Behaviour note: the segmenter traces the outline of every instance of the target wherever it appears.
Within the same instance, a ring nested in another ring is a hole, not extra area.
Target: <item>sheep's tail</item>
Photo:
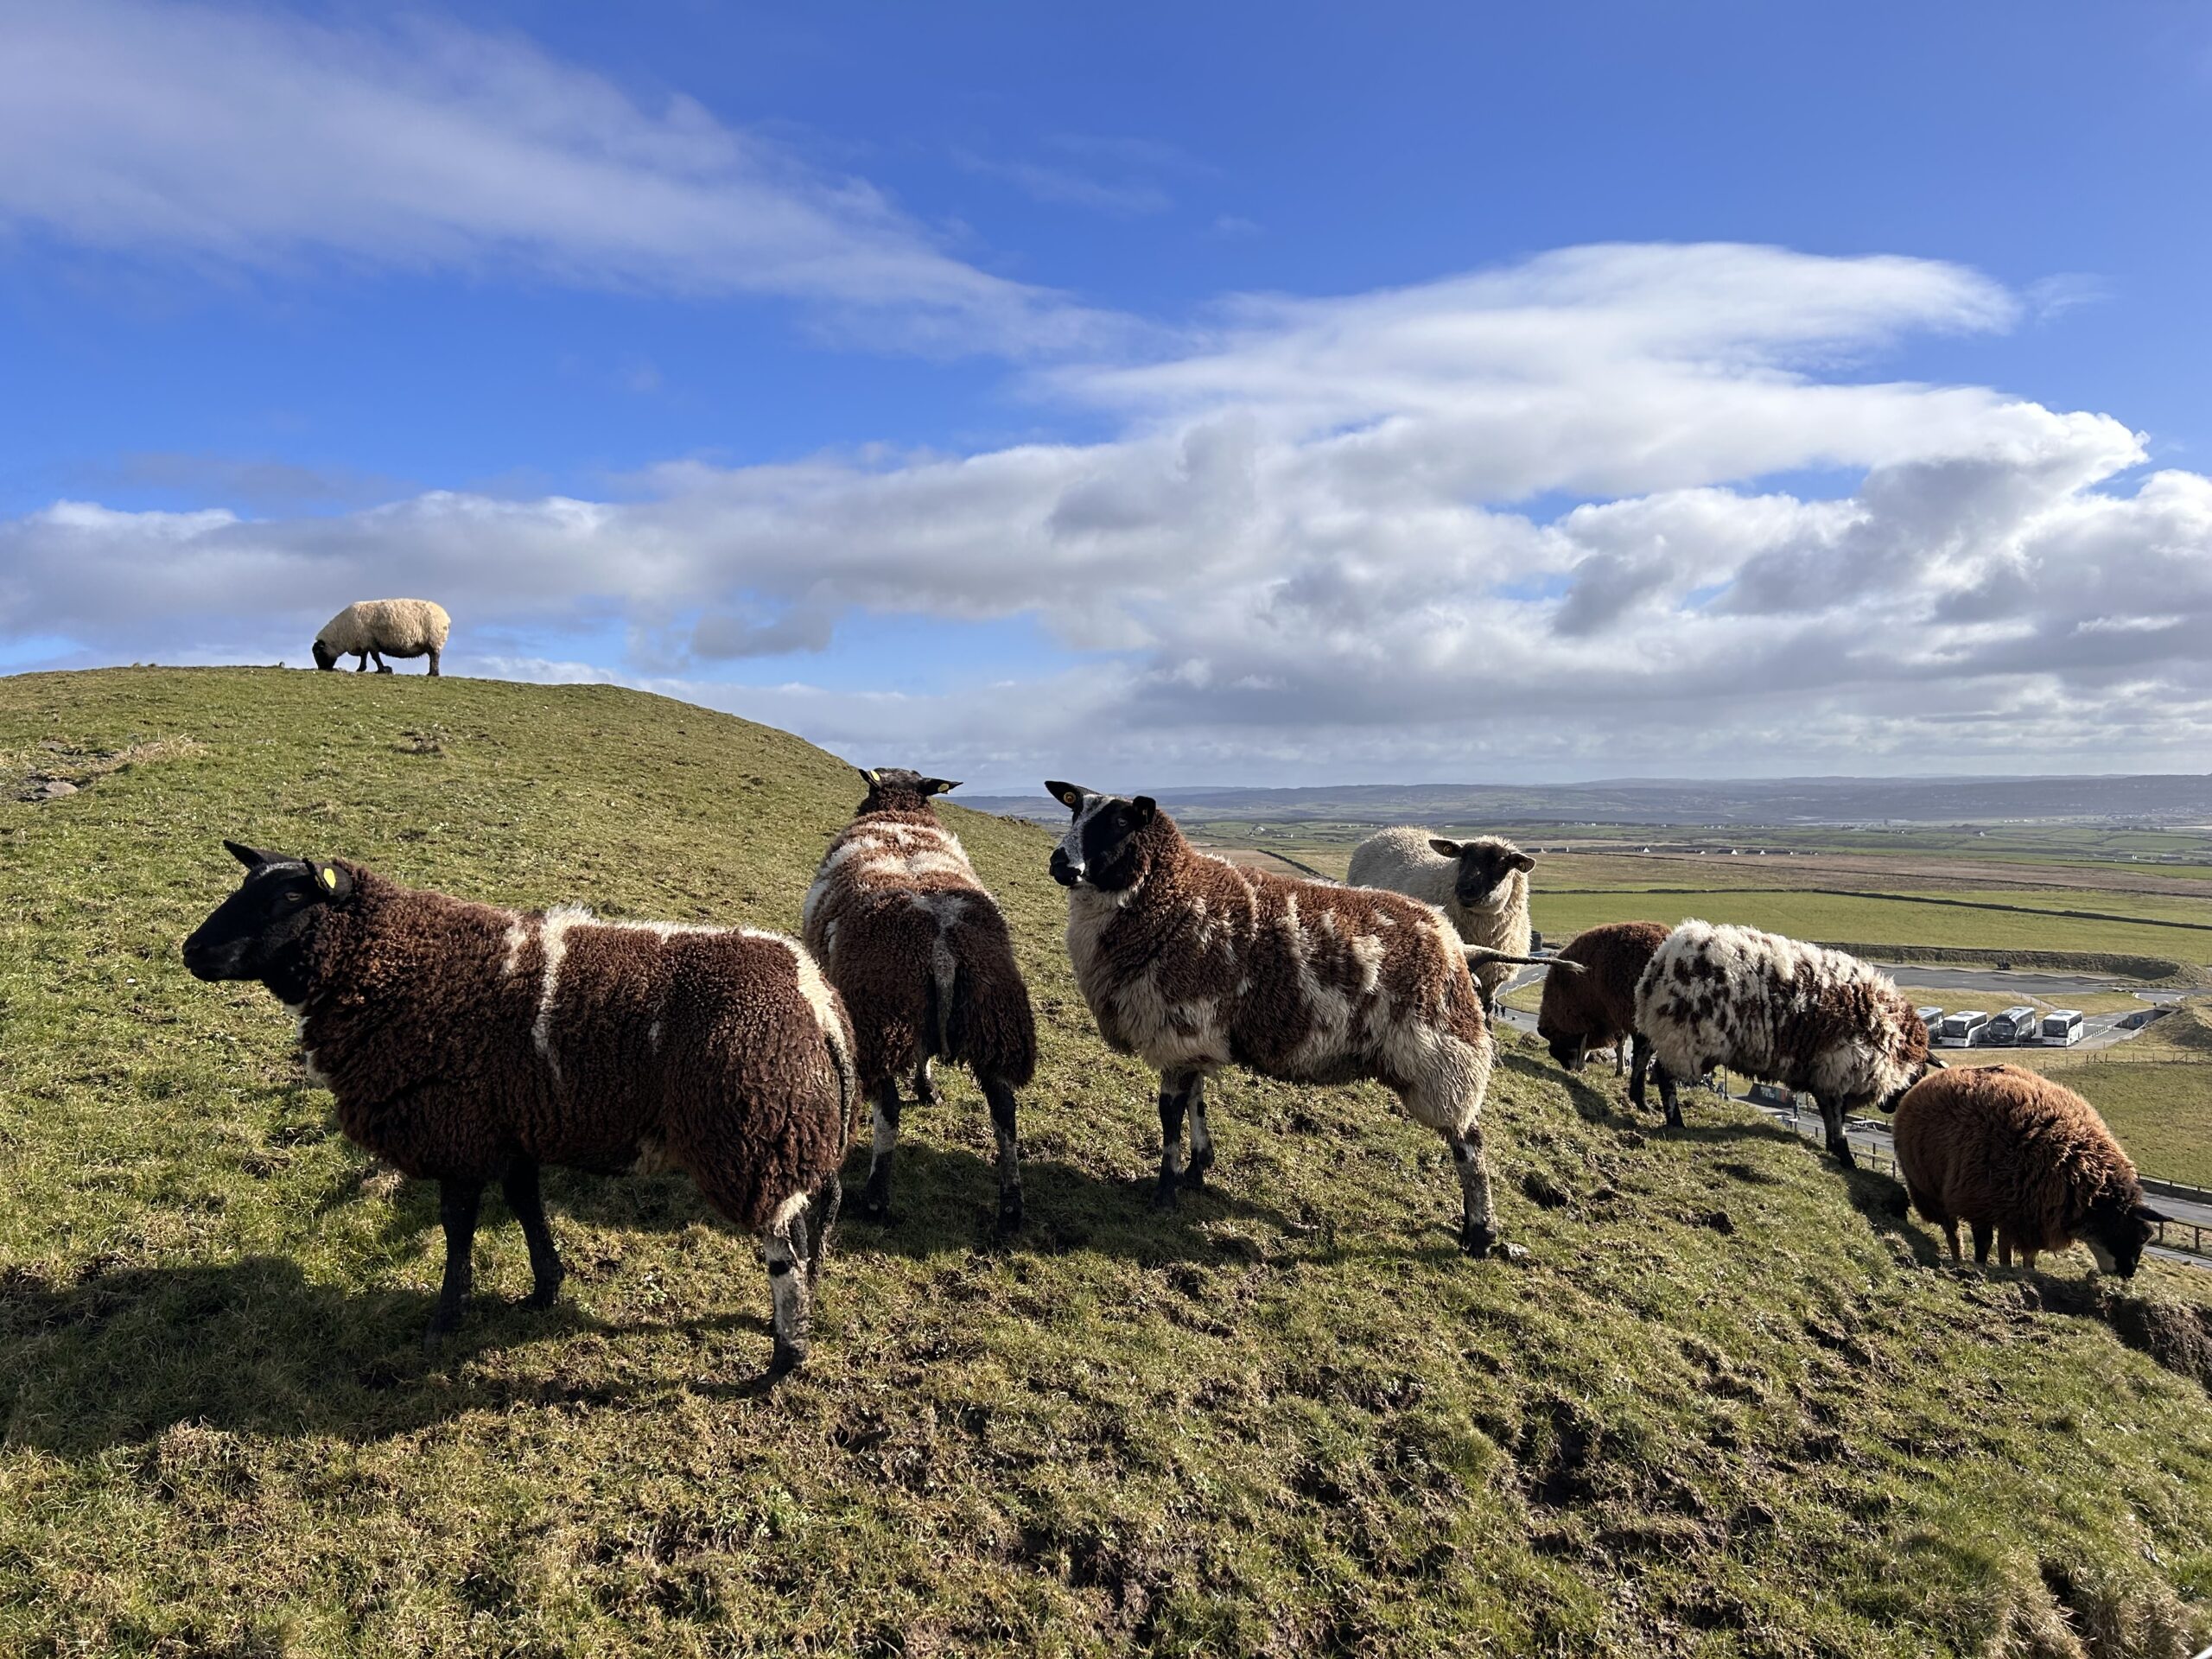
[[[1579,974],[1586,971],[1586,964],[1554,955],[1531,956],[1510,954],[1487,946],[1467,944],[1462,947],[1470,968],[1492,963],[1563,968]]]

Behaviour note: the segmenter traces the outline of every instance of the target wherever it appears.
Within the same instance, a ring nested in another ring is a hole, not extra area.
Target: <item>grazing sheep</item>
[[[803,937],[843,998],[855,1024],[860,1084],[874,1103],[873,1155],[862,1212],[880,1219],[887,1211],[901,1110],[897,1078],[911,1071],[918,1100],[933,1103],[932,1058],[965,1062],[975,1073],[988,1103],[997,1141],[1001,1225],[1018,1226],[1023,1208],[1014,1091],[1029,1083],[1036,1063],[1033,1016],[1006,922],[953,835],[938,821],[930,799],[958,785],[899,769],[861,772],[869,790],[855,818],[832,842],[804,903]]]
[[[1908,1091],[1897,1107],[1893,1139],[1902,1176],[1916,1210],[1945,1233],[1954,1262],[1961,1259],[1957,1224],[1963,1219],[1972,1230],[1977,1262],[1986,1267],[1993,1230],[2002,1266],[2011,1267],[2016,1249],[2031,1271],[2038,1253],[2085,1243],[2101,1271],[2132,1277],[2156,1225],[2167,1218],[2145,1203],[2134,1167],[2094,1108],[2079,1095],[2033,1071],[2011,1065],[1950,1069],[1925,1078]]]
[[[1649,1046],[1669,1125],[1681,1126],[1675,1084],[1693,1081],[1717,1065],[1815,1096],[1826,1127],[1827,1149],[1847,1167],[1854,1162],[1842,1125],[1846,1111],[1874,1103],[1885,1110],[1930,1067],[1928,1032],[1913,1006],[1887,976],[1849,955],[1750,928],[1692,919],[1675,927],[1655,952],[1637,986],[1635,1030]]]
[[[439,677],[441,656],[449,633],[450,620],[445,609],[433,601],[409,599],[354,601],[331,619],[319,632],[311,648],[319,671],[334,670],[340,658],[349,653],[357,656],[357,672],[365,671],[372,657],[378,672],[392,672],[384,656],[408,658],[428,655],[429,676]]]
[[[1360,842],[1352,854],[1347,874],[1348,885],[1402,893],[1442,909],[1462,940],[1500,953],[1472,968],[1486,1013],[1494,1016],[1496,994],[1513,976],[1511,963],[1531,950],[1528,875],[1536,860],[1504,839],[1488,836],[1463,842],[1436,837],[1417,826],[1384,829]]]
[[[1579,975],[1554,973],[1546,976],[1538,1018],[1538,1036],[1548,1044],[1554,1058],[1570,1072],[1580,1071],[1591,1049],[1612,1046],[1618,1074],[1623,1047],[1632,1044],[1633,1057],[1629,1090],[1631,1099],[1642,1105],[1649,1046],[1636,1027],[1636,998],[1642,973],[1669,932],[1662,924],[1637,921],[1600,925],[1580,932],[1557,953],[1560,961],[1581,963],[1586,971]]]
[[[1462,1247],[1479,1257],[1497,1243],[1479,1117],[1494,1049],[1467,963],[1491,955],[1457,941],[1439,910],[1398,894],[1278,875],[1197,853],[1150,798],[1122,798],[1054,780],[1046,787],[1072,812],[1071,826],[1050,860],[1053,878],[1070,890],[1067,944],[1079,986],[1108,1045],[1159,1069],[1162,1153],[1157,1201],[1172,1208],[1179,1183],[1198,1185],[1214,1159],[1202,1087],[1207,1075],[1231,1063],[1283,1081],[1333,1084],[1372,1078],[1397,1092],[1409,1116],[1443,1135],[1459,1173],[1463,1199]],[[1187,1166],[1181,1148],[1186,1112],[1192,1143]]]
[[[353,863],[291,858],[225,843],[248,871],[244,882],[183,944],[184,963],[201,980],[259,980],[296,1013],[309,1075],[332,1090],[342,1132],[410,1175],[439,1180],[447,1264],[429,1340],[456,1326],[471,1287],[471,1248],[483,1185],[497,1179],[529,1244],[537,1307],[551,1304],[563,1274],[538,1193],[541,1163],[605,1172],[672,1166],[686,1170],[725,1218],[766,1238],[778,1373],[805,1357],[810,1296],[840,1194],[836,1174],[859,1100],[850,1028],[840,1001],[798,943],[757,930],[600,921],[575,906],[524,913],[403,887]],[[805,1216],[821,1211],[810,1249]]]

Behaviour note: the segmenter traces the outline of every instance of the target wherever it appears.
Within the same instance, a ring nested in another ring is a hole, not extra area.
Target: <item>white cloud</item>
[[[953,257],[863,180],[827,176],[678,95],[647,110],[604,79],[554,60],[518,39],[428,22],[326,26],[268,10],[137,3],[132,0],[0,0],[0,226],[33,227],[80,245],[185,256],[215,266],[261,270],[332,257],[368,266],[524,273],[556,282],[697,295],[753,294],[812,302],[841,324],[905,343],[1027,353],[1096,341],[1128,326],[1054,293],[999,277]]]
[[[1241,301],[1178,356],[1057,369],[1032,389],[1121,416],[1118,437],[957,455],[859,452],[766,467],[669,464],[635,480],[632,500],[506,499],[441,492],[341,516],[253,521],[231,513],[127,514],[65,504],[0,526],[0,635],[64,635],[124,658],[181,636],[204,653],[292,654],[336,603],[373,589],[429,592],[456,613],[455,667],[492,648],[512,672],[563,635],[615,625],[634,640],[625,677],[793,728],[845,751],[997,785],[1062,767],[1101,782],[1773,771],[2212,766],[2212,480],[2174,470],[2139,477],[2143,441],[2107,415],[2056,411],[1986,389],[1869,379],[1869,359],[1910,329],[2005,328],[2020,314],[2005,292],[1957,267],[1898,258],[1844,260],[1726,246],[1580,249],[1421,288],[1330,302]],[[941,695],[728,683],[717,664],[772,657],[809,677],[841,619],[861,611],[962,623],[1035,614],[1077,655],[1066,671],[993,684],[988,663],[952,674]]]

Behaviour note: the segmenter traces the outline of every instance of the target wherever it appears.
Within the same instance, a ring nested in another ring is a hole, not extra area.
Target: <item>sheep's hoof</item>
[[[810,1351],[810,1344],[804,1341],[788,1341],[779,1338],[776,1342],[769,1365],[762,1378],[763,1383],[771,1385],[804,1364]]]
[[[1840,1166],[1848,1169],[1856,1167],[1855,1158],[1847,1145],[1828,1147],[1831,1155],[1834,1157]]]
[[[1177,1183],[1174,1177],[1164,1173],[1160,1179],[1154,1195],[1153,1206],[1155,1210],[1165,1212],[1173,1212],[1178,1208]]]
[[[880,1179],[872,1176],[864,1192],[860,1208],[862,1219],[880,1225],[888,1220],[888,1179]]]
[[[566,1274],[556,1274],[536,1281],[532,1291],[524,1300],[524,1306],[532,1309],[542,1310],[551,1307],[556,1300]]]
[[[1480,1224],[1469,1224],[1463,1228],[1460,1242],[1463,1251],[1478,1260],[1489,1255],[1498,1243],[1498,1236],[1493,1227]]]
[[[1666,1113],[1664,1120],[1666,1127],[1673,1128],[1682,1128],[1686,1127],[1685,1122],[1679,1109],[1669,1108]]]
[[[1021,1227],[1024,1218],[1024,1206],[1021,1195],[1019,1191],[1001,1195],[999,1210],[997,1224],[1001,1232],[1012,1232]]]
[[[457,1330],[460,1323],[458,1315],[448,1317],[442,1314],[434,1318],[425,1331],[423,1341],[423,1352],[427,1355],[434,1357],[440,1352],[446,1338]]]

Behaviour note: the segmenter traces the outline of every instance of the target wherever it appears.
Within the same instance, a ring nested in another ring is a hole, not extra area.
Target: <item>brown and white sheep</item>
[[[1618,1067],[1620,1046],[1632,1045],[1629,1090],[1631,1100],[1642,1106],[1649,1046],[1636,1027],[1636,998],[1642,974],[1670,930],[1656,922],[1633,921],[1602,925],[1583,931],[1557,952],[1560,961],[1582,964],[1583,974],[1554,972],[1546,977],[1538,1017],[1538,1033],[1556,1061],[1570,1072],[1580,1071],[1591,1049],[1614,1047]]]
[[[805,1357],[811,1292],[837,1204],[837,1173],[859,1101],[850,1028],[837,995],[797,941],[752,929],[599,921],[578,907],[523,912],[403,887],[351,862],[284,857],[226,842],[248,872],[244,882],[183,944],[185,964],[203,981],[259,980],[296,1014],[310,1077],[334,1092],[340,1130],[407,1174],[439,1181],[447,1262],[429,1338],[456,1326],[472,1285],[471,1249],[483,1186],[498,1179],[530,1245],[536,1306],[550,1306],[564,1275],[540,1199],[538,1166],[546,1163],[602,1172],[671,1166],[687,1171],[718,1212],[766,1240],[778,1372]],[[810,1246],[807,1211],[820,1216]]]
[[[1900,1170],[1915,1209],[1947,1236],[1952,1261],[1960,1261],[1959,1222],[1971,1228],[1977,1262],[1986,1266],[1993,1231],[2001,1264],[2010,1268],[2015,1250],[2031,1271],[2038,1253],[2085,1243],[2101,1270],[2132,1277],[2157,1224],[2166,1218],[2145,1203],[2134,1167],[2094,1108],[2078,1094],[2035,1072],[2011,1065],[1950,1069],[1926,1077],[1907,1092],[1897,1109],[1893,1138]]]
[[[1496,995],[1514,975],[1513,960],[1529,955],[1532,942],[1528,877],[1536,861],[1509,841],[1491,836],[1459,842],[1435,836],[1424,828],[1404,826],[1383,830],[1361,842],[1353,850],[1346,878],[1349,886],[1395,891],[1441,908],[1463,942],[1498,953],[1471,966],[1486,1014],[1494,1016]]]
[[[1885,1110],[1930,1067],[1928,1031],[1911,1003],[1885,975],[1847,954],[1753,929],[1692,919],[1675,927],[1655,952],[1638,982],[1635,1029],[1649,1044],[1669,1124],[1682,1124],[1675,1085],[1695,1080],[1717,1065],[1815,1096],[1824,1122],[1827,1150],[1847,1166],[1854,1162],[1842,1123],[1846,1111],[1873,1104]]]
[[[1068,947],[1079,986],[1109,1046],[1141,1058],[1159,1071],[1162,1151],[1157,1199],[1172,1207],[1179,1184],[1199,1185],[1214,1156],[1202,1088],[1206,1076],[1232,1063],[1281,1081],[1334,1084],[1370,1078],[1395,1090],[1411,1117],[1443,1135],[1461,1178],[1463,1248],[1479,1257],[1497,1243],[1479,1117],[1494,1050],[1468,963],[1470,955],[1436,908],[1397,893],[1279,876],[1196,852],[1150,798],[1123,798],[1054,780],[1046,787],[1071,810],[1071,826],[1051,857],[1051,873],[1069,892]],[[1187,1114],[1192,1148],[1186,1166],[1181,1144]]]
[[[357,656],[357,672],[365,670],[373,657],[378,673],[392,671],[383,658],[410,658],[428,655],[429,677],[439,677],[441,658],[450,632],[448,613],[435,601],[415,599],[359,601],[347,606],[324,625],[313,643],[312,651],[318,670],[333,671],[342,655]]]
[[[918,1101],[935,1101],[931,1061],[938,1057],[969,1065],[986,1096],[996,1135],[1001,1226],[1018,1226],[1023,1210],[1014,1091],[1029,1083],[1036,1064],[1033,1014],[1004,918],[954,835],[938,820],[930,799],[957,785],[901,769],[861,772],[868,791],[855,817],[830,844],[803,905],[803,937],[843,998],[855,1024],[860,1083],[874,1103],[873,1156],[862,1211],[874,1218],[885,1216],[901,1112],[898,1079],[911,1073]]]

